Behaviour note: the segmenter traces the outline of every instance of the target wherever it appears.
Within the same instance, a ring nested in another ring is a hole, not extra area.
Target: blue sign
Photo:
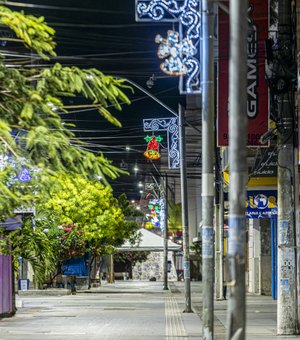
[[[79,258],[75,258],[64,261],[63,266],[63,274],[66,275],[88,276],[88,269],[85,261],[85,257],[83,256]]]
[[[272,218],[276,218],[278,213],[277,190],[265,190],[263,191],[247,191],[246,212],[246,217],[251,219]]]

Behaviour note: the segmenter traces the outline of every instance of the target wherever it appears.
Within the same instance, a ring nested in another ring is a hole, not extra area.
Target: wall
[[[151,252],[147,260],[141,263],[139,261],[132,269],[132,280],[149,280],[154,277],[155,277],[157,281],[163,281],[163,260],[164,262],[163,252]],[[171,271],[168,275],[168,280],[176,281],[177,279],[176,269],[175,266],[173,252],[168,252],[168,261],[171,261]]]
[[[261,244],[260,237],[260,226],[259,219],[249,219],[249,273],[249,277],[248,290],[250,293],[261,294],[260,278],[261,274],[260,273]]]
[[[264,295],[271,295],[272,279],[272,270],[271,247],[271,242],[270,219],[249,219],[249,278],[248,291],[252,293]]]

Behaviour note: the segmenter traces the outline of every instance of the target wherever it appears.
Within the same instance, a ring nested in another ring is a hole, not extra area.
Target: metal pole
[[[109,255],[110,263],[110,268],[109,279],[109,283],[113,283],[115,282],[114,277],[114,265],[113,254],[111,254]]]
[[[230,200],[229,225],[230,232],[229,237],[228,257],[230,268],[230,295],[227,312],[228,320],[226,339],[231,339],[240,340],[245,339],[246,309],[245,302],[246,298],[245,293],[245,256],[246,234],[245,201],[245,195],[247,176],[247,155],[246,151],[247,129],[247,46],[248,24],[247,16],[248,0],[230,0],[230,39],[229,86],[229,155],[230,176],[229,195]]]
[[[181,190],[182,214],[183,245],[183,255],[184,277],[184,282],[185,304],[185,312],[190,313],[192,312],[191,305],[191,295],[190,272],[190,263],[189,240],[189,235],[188,212],[187,184],[186,159],[186,151],[185,132],[184,115],[184,111],[181,105],[179,105],[179,122],[180,144],[180,168]]]
[[[202,33],[202,48],[203,52],[202,59],[203,66],[202,85],[202,225],[202,262],[203,284],[203,339],[208,340],[213,340],[214,311],[214,230],[213,226],[214,206],[214,176],[213,172],[214,156],[214,112],[215,108],[214,95],[214,48],[213,44],[214,28],[214,1],[210,0],[202,0],[202,9],[203,13],[202,18],[203,22]]]
[[[222,300],[223,298],[223,253],[223,241],[224,237],[223,236],[224,218],[223,191],[223,184],[221,178],[221,169],[216,165],[215,172],[216,179],[215,190],[215,280],[215,284],[216,300]],[[216,153],[216,158],[221,159],[218,150]]]
[[[293,182],[294,174],[294,152],[293,143],[294,133],[293,129],[294,109],[294,94],[292,86],[288,86],[287,90],[283,93],[279,95],[278,104],[278,112],[280,119],[280,133],[278,139],[278,240],[278,292],[277,315],[277,334],[282,335],[288,335],[295,334],[297,326],[296,275],[295,239],[294,212]],[[293,61],[292,36],[291,13],[291,0],[280,0],[278,4],[278,39],[280,43],[282,57],[280,62],[288,71]]]
[[[300,139],[299,128],[300,121],[299,118],[299,114],[298,112],[297,117],[298,124],[297,125],[297,136],[296,140],[299,142],[294,146],[295,154],[295,163],[294,161],[295,168],[294,173],[295,177],[294,179],[295,187],[294,185],[295,191],[295,200],[294,204],[295,208],[295,226],[298,226],[299,226],[300,217],[299,214],[299,184],[298,186],[299,180],[298,168],[299,160],[299,151],[298,147]],[[300,231],[298,227],[296,229],[296,242],[297,250],[296,255],[297,271],[298,275],[297,286],[297,298],[298,308],[297,312],[298,322],[298,328],[300,324],[300,298],[299,300],[300,292],[300,282],[299,278],[300,268]],[[296,32],[297,42],[296,47],[297,45],[297,56],[298,74],[300,74],[300,14],[300,0],[296,0],[296,12],[297,16],[296,20],[297,24]],[[297,103],[298,109],[300,106],[300,79],[298,76]]]
[[[168,290],[168,183],[167,174],[165,174],[163,186],[163,192],[165,211],[164,230],[163,229],[164,239],[164,269],[163,273],[164,279],[164,285],[163,290]]]

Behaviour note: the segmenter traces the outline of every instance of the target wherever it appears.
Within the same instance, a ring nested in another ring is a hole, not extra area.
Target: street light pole
[[[190,313],[192,312],[191,305],[191,299],[190,276],[190,266],[189,243],[189,235],[188,212],[187,185],[186,160],[186,153],[185,132],[184,115],[184,111],[181,105],[179,105],[179,122],[180,144],[180,169],[181,189],[182,211],[182,218],[183,240],[183,255],[184,277],[184,282],[185,290],[184,288],[185,298],[185,312]]]
[[[212,340],[214,337],[214,245],[214,230],[213,226],[214,206],[214,175],[213,171],[214,159],[214,113],[215,109],[214,92],[214,48],[213,44],[214,30],[214,0],[202,0],[202,9],[203,13],[202,18],[202,52],[203,73],[202,78],[202,262],[203,284],[203,329],[202,334],[204,340]]]
[[[163,182],[163,191],[164,207],[165,211],[164,230],[163,229],[164,236],[164,285],[163,290],[168,290],[168,182],[167,175],[165,175]]]
[[[281,0],[278,4],[278,36],[280,57],[278,59],[279,68],[278,75],[287,82],[287,89],[278,96],[278,113],[280,126],[278,140],[278,292],[277,315],[277,335],[287,335],[296,334],[298,326],[297,313],[297,285],[296,246],[295,238],[296,234],[294,210],[293,180],[294,178],[294,128],[295,124],[294,105],[294,95],[293,82],[287,77],[295,62],[292,38],[293,34],[292,23],[291,0]]]
[[[229,196],[230,200],[229,225],[230,232],[229,237],[228,257],[230,266],[230,298],[228,303],[227,318],[227,331],[226,340],[232,339],[241,340],[245,339],[246,310],[245,279],[245,257],[246,235],[245,198],[246,194],[247,172],[247,155],[246,151],[247,133],[247,46],[248,24],[247,12],[248,8],[248,0],[230,0],[230,43],[229,84],[229,157],[230,175]]]

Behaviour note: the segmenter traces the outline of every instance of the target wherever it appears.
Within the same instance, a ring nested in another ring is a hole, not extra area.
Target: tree
[[[62,175],[55,178],[55,182],[50,191],[50,198],[45,200],[41,200],[37,206],[38,210],[43,217],[53,225],[63,225],[73,223],[83,228],[84,237],[91,247],[99,248],[106,245],[113,246],[118,246],[135,231],[131,226],[127,227],[124,218],[123,212],[119,205],[118,200],[113,197],[112,187],[106,186],[99,182],[93,182],[79,175],[75,176]]]
[[[38,227],[33,231],[32,222],[30,218],[24,218],[22,229],[18,229],[10,232],[3,237],[4,229],[0,229],[1,234],[0,241],[0,254],[8,255],[12,255],[16,262],[18,258],[22,258],[30,263],[34,272],[34,280],[35,284],[39,285],[50,277],[56,268],[55,250],[52,243],[49,243],[49,239],[43,231],[43,229]],[[16,264],[14,268],[18,268]]]
[[[80,69],[74,66],[70,67],[64,67],[57,63],[50,67],[24,67],[21,63],[13,68],[7,66],[5,56],[0,52],[0,192],[0,212],[2,219],[11,214],[14,208],[21,205],[32,205],[36,197],[33,188],[38,184],[40,190],[48,188],[49,176],[58,173],[81,174],[87,177],[100,176],[106,181],[105,176],[116,178],[121,171],[115,167],[100,153],[96,155],[84,149],[84,143],[68,130],[68,126],[61,119],[59,113],[66,113],[75,107],[65,105],[65,98],[81,95],[91,102],[80,107],[93,107],[111,123],[120,126],[120,122],[106,109],[110,104],[120,111],[122,103],[129,104],[129,99],[122,90],[129,88],[122,79],[117,79],[105,75],[97,69]],[[5,40],[23,43],[27,48],[38,53],[41,58],[48,60],[55,55],[54,30],[46,24],[43,17],[37,18],[20,12],[12,11],[4,6],[0,6],[0,23],[10,28],[15,34],[15,38]],[[20,168],[24,166],[34,172],[33,181],[19,185],[17,181],[8,186],[7,182],[18,175]]]
[[[73,177],[64,175],[57,178],[50,191],[50,198],[41,201],[37,207],[38,211],[42,218],[40,223],[47,227],[49,236],[52,237],[51,229],[57,230],[57,225],[62,225],[62,231],[64,236],[60,238],[60,261],[73,257],[79,257],[86,252],[92,253],[90,265],[91,267],[96,256],[114,252],[114,248],[120,246],[127,239],[136,239],[138,224],[133,221],[126,221],[123,208],[128,204],[122,199],[123,207],[120,204],[118,200],[113,197],[113,193],[111,188],[99,182],[93,182],[79,175]]]

